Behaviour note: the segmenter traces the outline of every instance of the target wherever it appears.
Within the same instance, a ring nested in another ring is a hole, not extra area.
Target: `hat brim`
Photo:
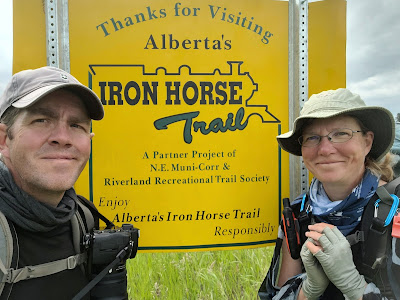
[[[278,142],[282,149],[294,155],[300,156],[302,155],[301,146],[298,141],[298,139],[302,133],[302,129],[307,122],[312,119],[325,119],[341,115],[348,115],[353,116],[360,120],[364,126],[374,133],[374,140],[369,155],[372,158],[378,161],[389,151],[393,144],[395,135],[395,123],[392,113],[388,110],[382,107],[367,106],[363,107],[355,108],[333,113],[328,111],[320,112],[317,115],[309,114],[303,117],[299,117],[295,120],[293,130],[278,136],[277,137]]]
[[[84,85],[69,83],[60,83],[62,84],[52,85],[41,87],[24,96],[11,105],[17,108],[23,108],[28,107],[32,105],[47,95],[57,90],[64,89],[70,90],[79,96],[85,105],[87,109],[89,115],[91,119],[96,120],[101,120],[104,116],[104,109],[99,99],[95,93]]]

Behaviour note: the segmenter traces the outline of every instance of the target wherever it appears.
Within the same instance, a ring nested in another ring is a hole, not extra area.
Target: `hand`
[[[318,244],[307,243],[307,247],[319,261],[325,273],[331,282],[350,300],[357,300],[361,298],[367,284],[362,275],[360,275],[354,264],[350,245],[345,237],[337,228],[327,224],[320,223],[309,226],[310,231],[306,233],[306,236],[318,242]]]
[[[319,296],[323,294],[329,283],[329,280],[320,264],[307,247],[307,243],[312,243],[312,239],[309,238],[302,247],[300,255],[301,255],[302,261],[307,273],[307,277],[302,286],[303,292],[307,299],[310,300],[318,299]]]

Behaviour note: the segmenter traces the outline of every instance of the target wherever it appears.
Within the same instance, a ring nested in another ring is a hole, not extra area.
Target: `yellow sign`
[[[265,0],[207,1],[193,0],[184,2],[159,0],[143,1],[122,1],[87,0],[83,1],[69,1],[69,37],[71,73],[97,93],[105,107],[105,119],[93,123],[92,155],[88,166],[75,186],[77,191],[92,200],[98,209],[117,225],[132,223],[141,230],[139,249],[143,251],[188,251],[256,247],[275,242],[280,215],[280,200],[289,194],[288,155],[281,152],[276,141],[277,135],[288,130],[288,2]],[[14,71],[43,64],[44,39],[44,13],[40,1],[35,2],[26,0],[14,5]],[[28,14],[21,3],[33,6]],[[38,54],[36,59],[26,54],[27,50]]]
[[[80,78],[99,95],[105,108],[106,118],[93,124],[93,150],[89,173],[90,189],[89,196],[100,211],[116,224],[132,223],[141,230],[140,249],[156,251],[227,248],[263,245],[276,239],[279,216],[279,200],[282,192],[280,154],[275,138],[288,114],[287,96],[288,36],[287,3],[274,1],[187,1],[183,2],[159,1],[141,2],[111,1],[84,1],[84,3],[70,2],[69,12],[70,17],[71,72]]]

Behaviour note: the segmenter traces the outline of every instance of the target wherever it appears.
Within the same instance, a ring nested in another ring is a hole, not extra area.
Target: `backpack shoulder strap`
[[[79,253],[81,252],[81,248],[82,236],[88,233],[88,231],[84,221],[78,209],[77,209],[74,215],[72,216],[71,220],[72,236],[73,244],[75,251],[75,253]]]
[[[77,195],[77,201],[78,207],[75,214],[71,219],[73,240],[74,246],[76,253],[81,253],[82,236],[90,232],[94,229],[99,229],[99,221],[100,219],[105,222],[108,229],[114,227],[114,224],[101,214],[97,209],[93,203],[81,195]]]
[[[74,249],[77,254],[81,253],[82,237],[96,228],[96,224],[98,221],[96,222],[94,217],[91,211],[88,207],[89,203],[92,204],[87,199],[82,196],[78,195],[76,202],[78,206],[74,215],[71,220],[72,232]]]
[[[94,218],[94,224],[95,224],[94,228],[99,229],[99,220],[102,220],[106,225],[106,229],[110,229],[114,227],[115,227],[115,225],[103,215],[100,213],[92,202],[88,200],[84,197],[80,195],[78,195],[78,199],[91,213]]]
[[[4,284],[3,280],[7,274],[7,271],[11,266],[13,255],[13,240],[12,235],[8,221],[2,212],[0,210],[0,296],[4,288]]]
[[[293,205],[292,206],[294,214],[297,219],[299,235],[300,239],[300,247],[304,244],[307,239],[306,235],[304,234],[308,231],[308,227],[312,222],[312,218],[313,220],[312,214],[309,210],[309,198],[308,194],[304,194],[302,198],[302,201],[297,203]]]
[[[73,238],[73,243],[76,254],[63,259],[33,266],[28,266],[17,269],[11,268],[11,265],[13,257],[13,239],[9,224],[5,216],[0,211],[0,295],[4,287],[5,283],[16,283],[22,280],[31,279],[50,275],[69,269],[73,269],[81,265],[87,261],[87,254],[81,251],[81,242],[82,236],[94,228],[94,218],[89,209],[79,201],[77,201],[78,207],[75,213],[71,219],[72,232]]]
[[[91,212],[82,202],[78,201],[77,204],[78,202],[79,209],[77,209],[77,213],[78,212],[82,211],[83,213],[84,219],[86,222],[87,231],[90,231],[95,228],[95,222],[93,214]]]
[[[82,253],[68,257],[67,258],[38,265],[32,266],[25,266],[27,267],[17,269],[9,268],[5,270],[6,272],[2,278],[1,283],[3,285],[6,283],[16,283],[22,280],[31,279],[50,275],[69,269],[73,269],[87,260],[87,255]]]
[[[398,188],[400,183],[400,179],[398,178],[376,189],[376,193],[370,200],[365,209],[361,222],[361,233],[363,233],[363,240],[362,247],[363,251],[362,260],[364,266],[370,273],[374,273],[385,260],[387,256],[387,250],[390,245],[389,243],[393,218],[398,208],[399,202],[399,198],[393,193],[398,192]]]
[[[400,176],[394,180],[382,186],[378,187],[375,194],[369,201],[364,210],[363,216],[361,220],[361,225],[360,230],[353,234],[347,237],[351,245],[355,244],[359,242],[367,239],[371,226],[379,227],[382,232],[386,219],[389,224],[391,219],[390,214],[394,212],[398,206],[390,194],[399,195],[400,190]],[[376,202],[379,201],[381,205]]]
[[[93,229],[98,228],[98,218],[93,212],[93,210],[97,211],[97,209],[92,202],[91,202],[81,195],[77,195],[78,212],[79,210],[84,213],[83,214],[86,222],[88,232],[89,231]]]
[[[391,181],[385,185],[384,186],[389,193],[392,194],[397,194],[399,185],[400,185],[400,177],[397,177],[397,178]]]
[[[107,226],[113,226],[113,223],[99,213],[93,204],[82,196],[79,196],[77,201],[78,207],[71,221],[74,247],[77,254],[63,259],[33,266],[27,266],[23,268],[15,269],[11,267],[14,249],[13,238],[9,223],[4,214],[0,212],[0,295],[3,290],[5,283],[15,283],[23,280],[36,278],[51,275],[67,269],[73,269],[87,261],[87,255],[84,251],[82,254],[80,247],[83,234],[88,233],[97,226],[99,218],[106,222]]]

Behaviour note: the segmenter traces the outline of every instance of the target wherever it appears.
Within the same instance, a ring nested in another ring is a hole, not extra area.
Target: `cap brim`
[[[24,108],[34,104],[45,96],[57,90],[62,89],[67,89],[72,91],[79,96],[87,108],[90,118],[94,120],[101,120],[104,116],[104,109],[99,99],[95,93],[84,85],[75,84],[71,83],[62,83],[62,84],[46,86],[38,88],[20,99],[11,104],[13,106],[19,108]]]
[[[370,153],[369,152],[370,157],[378,161],[388,152],[393,144],[395,135],[395,125],[393,116],[390,111],[382,107],[366,106],[368,107],[349,109],[344,111],[332,113],[333,112],[326,112],[313,115],[311,113],[304,117],[298,117],[295,121],[293,130],[278,136],[277,137],[278,142],[282,149],[294,155],[300,156],[302,155],[301,146],[298,141],[305,123],[306,122],[311,119],[324,119],[341,115],[349,115],[354,116],[360,120],[368,129],[374,132],[374,141]]]

